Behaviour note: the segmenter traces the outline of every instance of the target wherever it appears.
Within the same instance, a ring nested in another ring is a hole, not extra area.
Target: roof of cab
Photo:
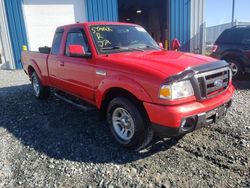
[[[82,26],[83,25],[87,26],[100,25],[126,25],[135,26],[139,26],[136,24],[121,22],[83,22],[81,23],[70,24],[66,25],[60,26],[56,29],[62,29],[68,27]]]

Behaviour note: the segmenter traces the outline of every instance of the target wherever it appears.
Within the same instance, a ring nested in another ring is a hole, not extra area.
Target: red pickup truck
[[[218,121],[225,116],[227,111],[231,104],[234,89],[231,79],[231,71],[226,62],[199,55],[162,49],[141,26],[132,24],[111,22],[90,22],[68,25],[57,28],[53,41],[52,48],[40,48],[39,52],[24,51],[21,56],[24,69],[31,80],[35,96],[40,99],[46,99],[52,91],[58,97],[85,110],[89,110],[95,107],[106,117],[114,138],[122,145],[131,149],[140,149],[146,146],[152,138],[154,133],[167,137],[181,136],[194,130]]]

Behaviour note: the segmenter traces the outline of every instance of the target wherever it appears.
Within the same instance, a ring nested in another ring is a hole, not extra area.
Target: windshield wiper
[[[150,48],[158,50],[161,49],[159,47],[148,45],[146,45],[146,48]]]
[[[135,48],[127,47],[127,49],[132,50],[144,52],[145,50],[139,48]]]
[[[132,50],[144,52],[144,50],[143,49],[135,48],[126,47],[116,46],[113,46],[109,47],[105,47],[99,48],[103,51],[114,50],[118,49],[119,51],[119,49],[124,50]]]
[[[119,49],[123,49],[119,46],[112,46],[110,47],[102,47],[99,49],[105,51],[108,50],[112,50]]]

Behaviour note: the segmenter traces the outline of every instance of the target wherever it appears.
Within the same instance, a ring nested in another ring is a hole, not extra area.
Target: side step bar
[[[63,96],[56,92],[53,94],[58,98],[76,107],[86,112],[96,110],[96,109],[95,107],[87,106],[82,105],[75,102]]]

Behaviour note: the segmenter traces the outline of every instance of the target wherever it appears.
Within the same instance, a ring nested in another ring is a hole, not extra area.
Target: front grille
[[[198,73],[195,77],[197,79],[200,92],[200,97],[203,99],[210,98],[222,92],[228,87],[230,79],[230,71],[228,67],[224,67],[226,68],[223,68],[215,70],[202,73]]]

